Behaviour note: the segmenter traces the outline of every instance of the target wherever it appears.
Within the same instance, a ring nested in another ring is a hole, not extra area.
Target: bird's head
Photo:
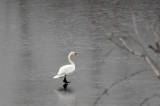
[[[73,51],[72,51],[71,54],[77,56],[79,55],[75,52]]]

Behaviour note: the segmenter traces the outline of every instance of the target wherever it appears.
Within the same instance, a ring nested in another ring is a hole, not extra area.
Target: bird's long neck
[[[68,57],[68,62],[69,60],[70,64],[74,64],[74,63],[71,59],[71,55],[73,54],[69,54]]]

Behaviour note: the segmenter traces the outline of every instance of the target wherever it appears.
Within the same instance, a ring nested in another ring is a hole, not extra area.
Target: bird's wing
[[[58,75],[61,75],[68,74],[73,71],[75,70],[75,66],[73,65],[66,65],[62,66],[59,70]]]

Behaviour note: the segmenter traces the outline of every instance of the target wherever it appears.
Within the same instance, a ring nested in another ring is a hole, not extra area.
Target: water
[[[1,0],[0,3],[0,68],[0,106],[91,106],[95,105],[100,106],[137,106],[141,105],[148,106],[156,106],[160,105],[158,96],[160,87],[159,81],[154,73],[143,59],[132,55],[120,49],[106,39],[106,36],[113,32],[118,35],[125,30],[127,30],[129,34],[133,35],[134,32],[132,24],[133,23],[129,7],[132,3],[132,7],[135,13],[139,34],[141,35],[140,40],[144,42],[144,44],[153,44],[154,38],[152,31],[150,31],[150,26],[157,21],[157,12],[160,4],[158,0],[140,0],[142,1],[135,0],[134,2],[126,1],[127,2],[116,0],[115,1],[109,0],[105,1],[79,0]],[[62,65],[68,64],[67,56],[70,51],[75,51],[78,53],[78,57],[72,57],[72,59],[76,65],[76,71],[73,76],[67,77],[70,82],[66,91],[64,91],[62,79],[53,79],[52,77],[57,74],[57,72]],[[108,88],[112,83],[120,80],[127,74],[136,72],[137,71],[143,71],[134,76],[120,82],[113,87],[108,91],[108,95],[101,95],[107,87]],[[117,17],[123,25],[119,28],[114,17]],[[128,42],[134,49],[141,50],[131,42]],[[158,57],[150,50],[150,55],[156,58]],[[101,7],[108,7],[105,12],[101,10]],[[122,23],[129,24],[126,26]],[[157,58],[156,61],[160,61]],[[148,97],[149,99],[145,102]]]

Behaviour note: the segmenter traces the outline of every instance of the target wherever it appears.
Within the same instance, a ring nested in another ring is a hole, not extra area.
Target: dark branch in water
[[[153,98],[158,96],[159,98],[160,96],[160,94],[156,94],[158,93],[154,94],[144,99],[139,105],[139,106],[143,106],[146,102]]]
[[[125,76],[117,81],[113,82],[108,88],[104,90],[102,94],[95,100],[94,105],[95,106],[98,102],[105,94],[108,95],[108,91],[118,84],[126,80],[131,77],[135,77],[134,76],[141,73],[142,72],[147,71],[145,70],[141,70],[137,71],[133,73],[125,75]]]

